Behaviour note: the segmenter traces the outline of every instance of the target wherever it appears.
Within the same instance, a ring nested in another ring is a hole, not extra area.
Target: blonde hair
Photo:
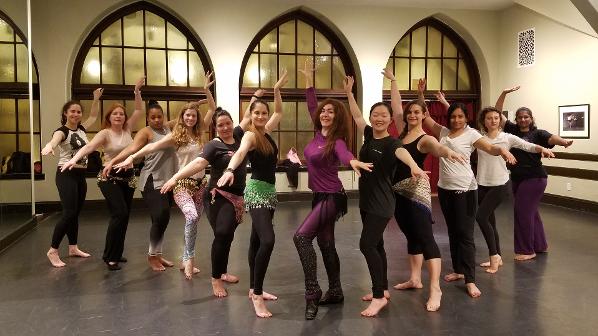
[[[186,103],[182,108],[180,112],[175,125],[172,131],[172,136],[176,147],[186,146],[189,142],[193,141],[201,143],[201,132],[202,124],[201,115],[199,109],[199,105],[196,103]],[[197,120],[196,124],[192,128],[190,133],[182,120],[185,113],[188,109],[196,111],[197,116]]]

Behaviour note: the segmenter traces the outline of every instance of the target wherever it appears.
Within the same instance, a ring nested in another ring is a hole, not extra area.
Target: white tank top
[[[203,147],[196,141],[191,141],[187,145],[179,147],[176,152],[178,160],[178,165],[179,165],[178,169],[182,168],[192,161],[197,158],[202,151]],[[202,178],[205,174],[205,170],[203,170],[191,176],[191,178],[198,179]]]
[[[107,142],[104,148],[104,162],[108,162],[118,155],[121,151],[133,142],[133,140],[130,131],[123,130],[120,134],[115,133],[110,129],[105,129],[108,133],[107,138]]]

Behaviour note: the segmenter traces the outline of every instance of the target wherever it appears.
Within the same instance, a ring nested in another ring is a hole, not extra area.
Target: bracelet
[[[228,172],[235,174],[234,173],[234,169],[230,167],[227,167],[224,171],[225,173]]]

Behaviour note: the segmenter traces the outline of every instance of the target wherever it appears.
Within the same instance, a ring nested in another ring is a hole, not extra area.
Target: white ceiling
[[[515,3],[515,0],[303,0],[302,3],[309,5],[309,4],[328,5],[360,5],[383,6],[404,7],[450,9],[467,9],[490,10],[497,10],[506,8]],[[296,0],[278,0],[282,2],[291,2],[296,3]]]

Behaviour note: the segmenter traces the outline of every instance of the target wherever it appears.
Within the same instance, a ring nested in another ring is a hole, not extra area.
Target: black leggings
[[[501,254],[498,232],[496,228],[496,221],[494,211],[501,203],[509,197],[510,183],[508,182],[503,185],[489,187],[478,185],[479,203],[476,219],[488,246],[490,256]]]
[[[395,194],[396,198],[395,214],[395,218],[401,230],[404,234],[407,240],[408,254],[413,255],[423,254],[425,260],[427,260],[441,257],[439,249],[433,234],[431,214],[409,199],[399,194]]]
[[[142,194],[143,198],[150,213],[152,223],[150,231],[150,241],[148,254],[153,256],[162,253],[162,245],[165,231],[169,223],[170,215],[170,209],[173,203],[172,193],[162,194],[159,189],[154,189],[153,176],[150,174],[143,189]]]
[[[387,269],[387,261],[384,247],[383,234],[390,218],[380,216],[360,210],[363,226],[360,241],[360,249],[366,260],[372,281],[372,288],[373,298],[383,298],[384,294],[384,290],[388,290]]]
[[[98,185],[107,202],[110,214],[111,215],[106,235],[105,249],[103,255],[103,260],[107,262],[118,262],[122,259],[122,255],[124,250],[124,245],[134,191],[135,189],[130,187],[125,181],[99,181]]]
[[[214,203],[211,204],[212,196],[208,191],[207,187],[203,197],[204,203],[204,208],[206,211],[209,223],[212,228],[214,235],[211,251],[212,273],[212,278],[216,279],[220,279],[222,275],[227,273],[227,269],[230,250],[231,245],[234,238],[234,234],[238,224],[235,217],[235,210],[232,203],[217,193],[214,199]]]
[[[81,168],[74,168],[61,173],[60,166],[57,170],[55,179],[62,207],[62,217],[55,227],[52,237],[51,248],[58,249],[63,238],[66,234],[69,241],[69,245],[77,245],[78,229],[79,223],[78,218],[86,197],[87,186],[85,178],[85,169]]]
[[[263,283],[275,242],[275,237],[272,220],[274,213],[274,209],[262,208],[250,208],[249,212],[252,219],[252,228],[248,256],[250,271],[250,287],[256,295],[262,295],[263,291]]]
[[[450,249],[453,269],[455,273],[464,274],[465,279],[465,283],[475,283],[475,257],[474,228],[475,218],[477,207],[477,190],[462,191],[448,190],[438,187],[438,195],[440,204],[448,230]]]

